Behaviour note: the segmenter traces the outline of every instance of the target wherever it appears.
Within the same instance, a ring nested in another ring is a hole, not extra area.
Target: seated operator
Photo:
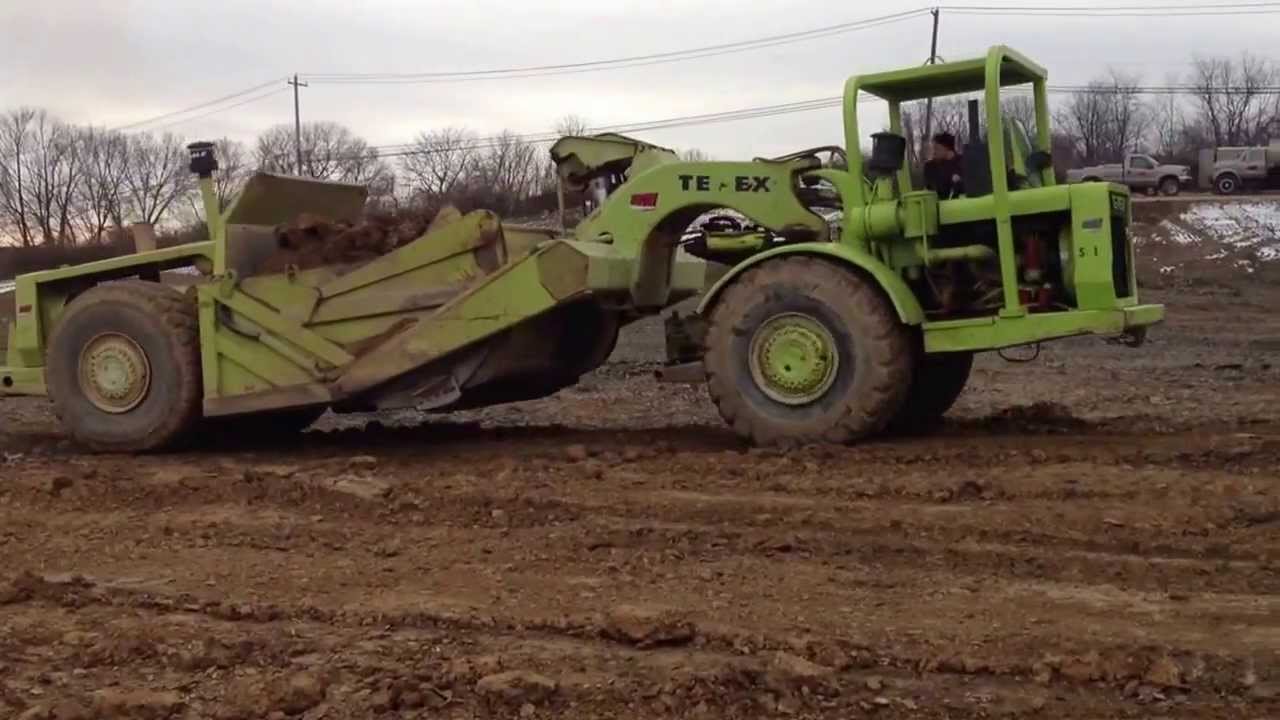
[[[926,189],[936,192],[941,200],[963,195],[963,165],[961,156],[955,151],[955,137],[949,133],[943,132],[932,136],[931,159],[924,164],[924,177]]]

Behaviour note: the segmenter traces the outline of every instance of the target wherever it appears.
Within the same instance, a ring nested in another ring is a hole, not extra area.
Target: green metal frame
[[[762,253],[734,267],[709,291],[699,309],[706,314],[724,288],[749,267],[773,258],[796,254],[822,255],[872,276],[892,302],[903,322],[921,327],[926,352],[991,350],[1075,335],[1132,333],[1163,320],[1163,306],[1138,304],[1132,245],[1127,243],[1128,295],[1116,298],[1112,281],[1112,224],[1131,220],[1127,188],[1106,184],[1056,185],[1051,166],[1041,169],[1035,178],[1039,187],[1009,190],[1006,158],[1012,154],[1014,169],[1025,169],[1025,154],[1033,150],[1050,151],[1051,137],[1046,71],[1009,47],[994,46],[985,57],[851,77],[844,87],[843,114],[848,170],[816,169],[806,173],[830,182],[842,197],[844,216],[842,233],[837,244],[793,244]],[[858,99],[864,92],[889,102],[889,131],[902,134],[902,103],[921,99],[983,91],[992,192],[982,197],[939,200],[934,193],[914,191],[908,167],[897,173],[895,193],[892,183],[865,180],[858,119]],[[1002,307],[994,316],[963,320],[927,321],[903,275],[928,263],[991,254],[988,246],[930,249],[929,240],[941,226],[978,221],[994,222],[1002,282]],[[1071,213],[1069,284],[1074,287],[1078,310],[1031,314],[1019,299],[1013,224],[1016,217],[1048,213]],[[1031,84],[1037,122],[1035,148],[1007,147],[1000,103],[1002,87]]]

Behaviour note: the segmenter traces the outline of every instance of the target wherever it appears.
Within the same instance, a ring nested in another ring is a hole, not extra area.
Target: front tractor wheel
[[[54,410],[65,429],[77,441],[97,451],[138,452],[161,449],[176,443],[200,418],[202,392],[197,318],[194,303],[172,288],[149,282],[128,281],[98,285],[71,301],[53,331],[47,355],[47,383]]]
[[[705,360],[708,390],[723,417],[737,433],[760,445],[823,442],[849,443],[883,430],[899,410],[909,390],[913,365],[909,333],[875,283],[832,263],[810,257],[788,257],[767,261],[743,274],[724,290],[710,315]]]

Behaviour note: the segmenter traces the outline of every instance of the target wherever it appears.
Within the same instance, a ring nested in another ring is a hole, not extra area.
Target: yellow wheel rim
[[[771,399],[787,405],[800,405],[812,402],[823,396],[835,381],[839,367],[839,355],[834,337],[824,325],[810,316],[799,313],[783,313],[769,319],[758,328],[752,339],[749,358],[751,374],[758,388]]]
[[[79,383],[84,396],[97,408],[107,413],[122,414],[136,408],[146,397],[150,387],[151,371],[147,356],[136,342],[122,334],[111,332],[98,335],[88,342],[81,351],[79,362]]]

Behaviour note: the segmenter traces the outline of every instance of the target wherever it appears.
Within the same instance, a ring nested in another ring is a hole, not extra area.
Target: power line
[[[788,44],[865,29],[924,15],[930,11],[926,7],[912,10],[783,34],[687,49],[608,59],[567,63],[465,71],[402,73],[309,73],[305,75],[309,80],[325,83],[431,82],[486,79],[497,77],[506,79],[602,70],[683,61]]]
[[[772,105],[751,107],[710,113],[687,115],[655,120],[599,126],[587,129],[592,133],[615,132],[621,133],[658,130],[750,119],[756,119],[836,107],[843,105],[843,96],[831,96]],[[1208,93],[1223,95],[1245,94],[1264,95],[1280,95],[1280,86],[1268,86],[1251,89],[1207,89],[1190,86],[1139,86],[1125,87],[1077,85],[1051,85],[1046,88],[1050,94],[1074,94],[1078,93],[1104,95],[1126,94],[1149,95],[1195,95]],[[386,158],[424,152],[414,149],[414,142],[388,145],[371,146],[371,150]],[[553,141],[562,136],[557,133],[528,133],[510,136],[523,141]],[[464,147],[460,149],[487,149],[502,140],[501,135],[476,139],[477,148]],[[1028,96],[1031,89],[1009,88],[1004,94],[1008,96]],[[875,100],[871,95],[863,95],[858,102]]]
[[[914,9],[893,14],[784,34],[690,49],[619,58],[572,63],[464,71],[405,73],[312,73],[305,77],[321,84],[390,84],[458,82],[481,80],[516,79],[601,71],[699,59],[816,39],[927,15],[939,7]],[[1168,6],[1134,5],[1106,6],[1055,6],[1049,7],[970,5],[941,5],[940,9],[962,15],[1073,17],[1147,17],[1225,15],[1256,15],[1280,13],[1280,3],[1273,0],[1264,2],[1204,3]]]
[[[1240,10],[1233,11],[1199,10],[1179,11],[1175,9],[1159,13],[1135,11],[1123,12],[1100,12],[1040,11],[1031,8],[1012,11],[956,8],[947,10],[952,14],[974,16],[1019,17],[1057,17],[1068,18],[1072,17],[1089,18],[1140,17],[1200,17],[1209,16],[1214,17],[1256,15],[1268,15],[1280,13],[1280,6],[1268,9]]]
[[[784,103],[634,122],[598,126],[586,129],[590,133],[634,133],[766,118],[843,106],[843,96],[828,96]],[[468,144],[451,148],[433,149],[418,148],[416,143],[402,143],[370,146],[366,152],[334,159],[342,160],[381,159],[433,154],[455,150],[466,151],[493,149],[509,142],[549,144],[563,136],[557,132],[498,135],[476,138]],[[1199,88],[1187,85],[1143,86],[1070,85],[1047,85],[1047,92],[1051,94],[1090,94],[1105,95],[1124,94],[1173,96],[1210,94],[1223,95],[1249,94],[1258,95],[1280,95],[1280,86],[1266,86],[1254,88]],[[1007,97],[1030,95],[1030,88],[1014,87],[1004,90]],[[859,103],[879,100],[865,92],[859,99]],[[280,89],[246,101],[250,102],[284,91]],[[281,152],[274,157],[282,161],[289,153]]]
[[[389,84],[455,82],[492,79],[515,79],[600,71],[701,59],[817,39],[898,22],[928,14],[937,8],[922,7],[907,11],[776,35],[687,49],[593,61],[452,72],[351,74],[347,73],[309,74],[305,76],[318,83],[337,84]],[[950,13],[976,16],[1113,17],[1140,16],[1247,15],[1280,13],[1280,1],[1267,1],[1161,6],[1133,5],[1109,6],[1057,6],[1047,7],[968,5],[940,6]],[[166,119],[213,107],[252,94],[279,81],[272,80],[221,97],[116,127],[115,130],[135,129]],[[227,111],[246,103],[239,102],[161,126],[165,127]],[[258,95],[247,102],[254,102],[268,95]]]
[[[261,94],[256,95],[236,103],[209,111],[208,112],[159,125],[148,129],[148,131],[154,131],[164,129],[196,120],[249,104],[286,92],[284,88],[275,88]]]
[[[800,31],[702,47],[604,60],[498,69],[438,73],[382,74],[304,74],[307,79],[319,83],[340,84],[363,83],[383,84],[449,82],[479,79],[513,79],[559,74],[566,74],[658,64],[697,59],[770,47],[826,37],[895,22],[929,13],[927,7],[908,11]],[[221,104],[250,94],[276,84],[276,79],[188,107],[118,126],[114,130],[135,129],[162,120]],[[184,120],[197,119],[238,107],[244,103],[237,103]]]
[[[131,129],[150,124],[157,121],[220,104],[229,100],[233,100],[268,87],[277,83],[280,79],[274,79],[234,93],[178,110],[172,111],[134,122],[112,128],[115,131]],[[222,108],[219,112],[230,108]]]
[[[1280,12],[1280,2],[1270,1],[1222,3],[1211,4],[1199,3],[1179,5],[1047,6],[945,5],[941,9],[960,14],[989,14],[1015,16],[1069,16],[1097,17],[1118,16],[1168,16],[1221,14],[1225,15],[1244,14],[1266,14]]]
[[[322,85],[393,85],[416,84],[441,84],[483,81],[493,81],[562,76],[652,66],[690,60],[705,59],[735,53],[766,48],[790,43],[779,42],[759,44],[738,50],[730,50],[686,55],[676,58],[655,60],[616,65],[590,67],[564,70],[497,75],[431,78],[318,79],[313,75],[304,75],[312,82]],[[898,18],[893,20],[875,24],[880,25],[898,22],[905,18]],[[814,35],[806,39],[817,39],[828,35]]]

